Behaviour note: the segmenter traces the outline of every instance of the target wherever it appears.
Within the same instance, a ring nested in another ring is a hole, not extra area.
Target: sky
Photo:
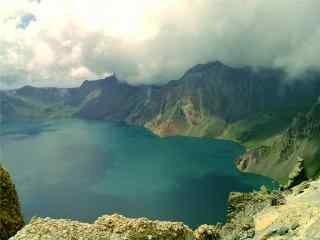
[[[296,75],[308,70],[320,70],[320,0],[163,0],[9,0],[0,0],[0,88],[13,88],[25,85],[66,87],[80,85],[83,80],[101,78],[115,72],[121,80],[134,84],[164,83],[170,80],[179,78],[187,70],[195,64],[218,60],[233,66],[249,65],[255,67],[281,67],[291,75]]]

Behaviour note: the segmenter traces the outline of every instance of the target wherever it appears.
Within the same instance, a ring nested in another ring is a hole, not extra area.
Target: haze
[[[319,14],[320,4],[319,0],[227,0],[163,0],[159,1],[137,0],[35,0],[0,1],[0,28],[2,35],[0,41],[0,88],[13,88],[28,84],[39,86],[76,86],[86,79],[96,79],[115,72],[119,78],[133,84],[146,83],[163,83],[180,77],[183,72],[195,64],[218,60],[231,65],[248,65],[256,67],[281,67],[293,75],[299,74],[307,70],[320,70],[320,19]]]

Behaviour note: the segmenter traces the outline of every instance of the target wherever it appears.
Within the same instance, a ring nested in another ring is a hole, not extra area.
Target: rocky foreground
[[[20,206],[17,194],[14,186],[7,171],[0,166],[0,240],[4,240],[14,235],[18,230],[22,228],[23,224],[24,224],[20,209]]]
[[[310,182],[304,182],[286,193],[285,202],[282,206],[270,207],[264,209],[255,216],[255,224],[256,240],[262,240],[266,239],[275,240],[281,239],[285,240],[287,239],[296,240],[300,239],[307,240],[320,240],[320,180]]]
[[[151,221],[144,219],[130,219],[117,215],[112,215],[110,216],[105,216],[98,219],[95,223],[91,224],[79,223],[81,222],[66,220],[41,219],[39,218],[35,219],[14,237],[12,240],[32,240],[36,239],[55,240],[73,240],[77,239],[96,240],[119,239],[161,239],[165,240],[176,239],[192,239],[194,233],[188,227],[178,223]]]
[[[229,201],[228,222],[224,225],[218,225],[214,226],[204,225],[193,231],[187,226],[181,223],[156,221],[152,221],[144,218],[138,219],[131,219],[118,215],[103,216],[91,224],[68,220],[57,220],[46,218],[35,218],[10,240],[76,240],[80,239],[91,240],[150,240],[154,239],[161,240],[204,240],[208,239],[213,240],[217,239],[226,240],[320,240],[320,179],[315,181],[306,181],[293,188],[281,191],[275,191],[271,192],[263,187],[260,191],[249,193],[231,193]]]

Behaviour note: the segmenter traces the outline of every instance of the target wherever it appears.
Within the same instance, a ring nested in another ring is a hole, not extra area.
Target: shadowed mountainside
[[[243,171],[252,172],[270,176],[284,183],[288,181],[291,182],[300,175],[301,181],[320,175],[320,103],[319,101],[305,114],[297,114],[297,115],[289,126],[283,133],[271,140],[269,144],[259,146],[259,147],[249,151],[240,158],[237,162],[239,169]],[[287,174],[289,170],[290,175]]]
[[[122,121],[133,124],[145,125],[161,135],[174,135],[178,134],[202,136],[208,135],[217,136],[224,130],[227,124],[234,123],[254,116],[259,113],[265,114],[271,112],[302,108],[307,104],[311,104],[320,93],[320,74],[310,73],[301,77],[305,81],[286,81],[284,72],[277,70],[255,70],[248,67],[238,68],[233,68],[218,62],[197,65],[185,73],[181,79],[170,82],[162,86],[143,85],[133,86],[118,80],[115,75],[97,81],[85,81],[80,87],[67,89],[51,88],[37,88],[28,86],[12,91],[4,91],[0,92],[3,120],[24,117],[52,117],[68,115],[92,119],[104,119]]]

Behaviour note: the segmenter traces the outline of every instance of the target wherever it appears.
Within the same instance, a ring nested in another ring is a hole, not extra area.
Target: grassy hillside
[[[281,111],[277,111],[262,113],[258,113],[248,117],[248,118],[233,123],[229,123],[219,138],[227,139],[238,142],[244,145],[249,149],[257,147],[261,145],[270,145],[275,137],[276,137],[288,128],[295,116],[299,113],[306,113],[312,104],[306,104],[306,106],[302,107],[282,109]]]
[[[275,136],[259,143],[257,147],[250,150],[238,160],[238,166],[241,170],[269,176],[283,183],[287,183],[294,173],[297,163],[301,160],[302,163],[303,173],[307,178],[312,178],[320,174],[320,105],[318,101],[307,113],[300,113],[294,118],[288,128]]]

